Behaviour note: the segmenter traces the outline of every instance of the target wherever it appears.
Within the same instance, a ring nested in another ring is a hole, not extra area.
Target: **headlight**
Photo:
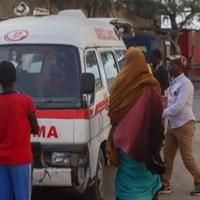
[[[52,152],[51,158],[51,162],[49,164],[52,166],[69,167],[70,165],[70,153],[66,153],[54,152],[53,154]]]
[[[50,152],[45,154],[44,161],[47,165],[47,166],[56,167],[83,167],[88,166],[89,160],[89,158],[88,153],[76,154],[78,153],[60,152],[54,152],[50,153]]]

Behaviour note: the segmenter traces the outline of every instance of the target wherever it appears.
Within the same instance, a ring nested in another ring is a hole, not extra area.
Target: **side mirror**
[[[84,73],[82,74],[81,75],[81,94],[90,94],[94,93],[95,89],[95,78],[93,74],[91,73]]]

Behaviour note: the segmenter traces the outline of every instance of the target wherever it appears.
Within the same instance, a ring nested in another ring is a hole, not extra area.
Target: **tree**
[[[169,17],[171,24],[172,33],[171,34],[172,40],[176,45],[178,42],[178,40],[183,28],[189,25],[193,22],[194,18],[195,17],[199,14],[200,10],[200,1],[198,0],[178,0],[180,1],[171,0],[162,5],[162,8],[160,14],[162,14]],[[178,20],[177,18],[178,17],[182,20]],[[175,50],[178,51],[178,48]]]
[[[103,16],[109,17],[110,16],[111,6],[111,0],[83,0],[85,9],[87,10],[87,13],[88,17],[92,17]]]
[[[171,23],[171,29],[170,33],[172,42],[175,44],[175,52],[179,51],[178,43],[178,39],[184,27],[192,23],[193,19],[200,13],[200,1],[198,0],[129,0],[129,2],[132,2],[132,7],[129,8],[132,12],[135,15],[149,19],[153,20],[154,27],[151,27],[157,32],[160,28],[161,20],[161,16],[165,16],[165,18],[168,18]]]
[[[105,16],[107,16],[108,18],[111,8],[111,0],[67,0],[69,1],[63,0],[49,0],[51,5],[57,7],[58,10],[67,9],[80,9],[82,8],[86,10],[86,13],[88,17]]]

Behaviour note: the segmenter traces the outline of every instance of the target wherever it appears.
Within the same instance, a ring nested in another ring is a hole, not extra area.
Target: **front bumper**
[[[85,145],[42,145],[39,143],[32,143],[33,151],[34,162],[33,167],[33,185],[36,186],[43,186],[74,187],[78,190],[82,191],[86,188],[90,178],[90,168],[87,161],[86,161],[85,165],[79,166],[80,165],[75,165],[68,167],[57,167],[45,165],[44,156],[44,152],[61,152],[80,153],[87,152],[87,146]]]
[[[73,180],[73,174],[72,176],[73,170],[69,168],[65,169],[57,168],[43,168],[41,169],[34,169],[33,172],[33,185],[36,186],[64,186],[71,187],[74,185]]]

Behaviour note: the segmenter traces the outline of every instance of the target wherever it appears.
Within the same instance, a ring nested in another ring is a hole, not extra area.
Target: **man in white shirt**
[[[192,152],[192,140],[194,135],[195,129],[195,117],[193,113],[192,106],[193,102],[194,88],[192,82],[183,74],[184,66],[188,63],[184,56],[177,55],[175,56],[170,56],[168,59],[170,63],[168,70],[171,77],[172,81],[168,89],[168,99],[167,106],[164,110],[163,114],[163,118],[166,119],[167,118],[169,126],[166,134],[166,138],[164,150],[164,159],[166,166],[166,172],[163,177],[164,183],[164,188],[159,192],[161,193],[168,194],[172,192],[170,185],[170,181],[172,173],[173,168],[173,164],[178,148],[179,148],[181,156],[185,166],[192,175],[194,179],[194,183],[195,189],[191,193],[191,195],[196,196],[200,196],[200,170],[194,159]]]

